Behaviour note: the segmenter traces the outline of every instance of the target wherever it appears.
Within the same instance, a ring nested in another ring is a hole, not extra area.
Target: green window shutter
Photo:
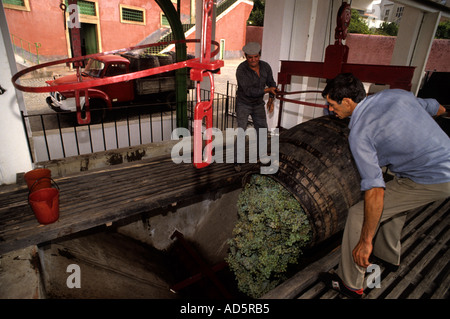
[[[82,1],[78,0],[78,4],[80,9],[80,13],[83,14],[92,16],[96,16],[96,12],[95,3],[93,2],[86,1]]]
[[[21,6],[25,6],[24,0],[2,0],[3,3],[6,4]]]
[[[81,14],[93,16],[96,16],[96,11],[95,2],[93,2],[82,0],[78,0],[77,4],[78,4],[79,9],[79,13]],[[69,1],[65,0],[65,3],[68,7],[68,2]]]
[[[144,21],[144,11],[127,8],[123,7],[122,10],[122,20],[135,22],[139,22],[143,23]]]
[[[168,20],[166,16],[163,14],[162,13],[161,20],[161,25],[164,26],[168,26],[170,25]]]

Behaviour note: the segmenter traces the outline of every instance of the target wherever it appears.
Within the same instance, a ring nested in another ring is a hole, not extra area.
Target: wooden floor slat
[[[26,185],[9,189],[0,189],[0,254],[10,251],[51,240],[108,223],[177,203],[191,200],[209,193],[215,193],[224,189],[231,190],[241,187],[242,177],[255,164],[244,164],[242,172],[236,172],[232,164],[215,163],[202,169],[197,169],[191,164],[187,163],[175,164],[169,157],[152,160],[129,163],[96,170],[83,172],[78,174],[54,179],[60,190],[60,200],[59,220],[53,224],[45,225],[40,225],[36,219],[28,203],[28,190]]]

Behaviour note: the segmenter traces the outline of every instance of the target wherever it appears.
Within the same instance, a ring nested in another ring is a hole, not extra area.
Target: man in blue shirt
[[[450,196],[450,139],[432,117],[444,114],[447,110],[435,100],[416,98],[411,92],[395,89],[382,91],[367,97],[362,83],[351,74],[341,74],[328,83],[322,94],[329,104],[329,110],[333,112],[340,118],[351,117],[349,125],[350,130],[349,141],[351,151],[361,177],[361,189],[364,193],[364,200],[349,209],[341,247],[341,258],[337,274],[329,278],[333,288],[351,297],[361,297],[365,272],[370,263],[369,258],[371,254],[394,265],[399,265],[401,249],[400,241],[401,231],[406,218],[406,211],[426,204]],[[384,181],[381,167],[386,167],[396,176],[389,182]]]

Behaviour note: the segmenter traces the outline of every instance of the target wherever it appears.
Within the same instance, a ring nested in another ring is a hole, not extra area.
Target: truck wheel
[[[91,99],[90,102],[91,123],[92,124],[96,124],[101,123],[106,119],[107,115],[107,106],[105,101],[100,99]],[[83,108],[84,110],[84,106],[83,104]]]
[[[176,110],[177,103],[176,102],[176,93],[174,92],[168,92],[165,97],[165,103],[170,110]]]

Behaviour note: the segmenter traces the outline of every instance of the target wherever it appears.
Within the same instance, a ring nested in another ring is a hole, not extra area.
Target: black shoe
[[[397,272],[399,268],[400,265],[396,265],[388,262],[378,257],[374,256],[372,256],[372,261],[370,261],[371,263],[376,264],[382,265],[385,267],[386,271],[393,272]]]
[[[335,290],[344,295],[350,298],[355,299],[361,299],[363,295],[362,289],[361,289],[357,291],[350,289],[346,286],[337,274],[325,272],[318,275],[322,282],[323,281],[328,288]]]

